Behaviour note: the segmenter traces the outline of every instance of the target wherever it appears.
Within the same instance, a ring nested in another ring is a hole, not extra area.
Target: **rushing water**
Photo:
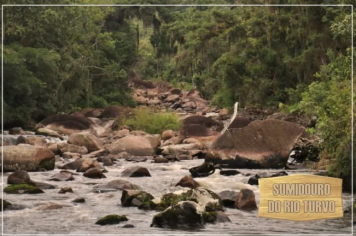
[[[101,193],[93,193],[93,187],[97,184],[101,184],[117,179],[125,179],[142,187],[146,191],[157,197],[182,188],[174,186],[182,177],[189,174],[188,168],[202,164],[203,160],[193,160],[159,164],[148,161],[143,163],[135,163],[119,160],[115,165],[107,168],[106,179],[90,179],[77,174],[74,181],[59,182],[49,181],[49,177],[61,170],[57,169],[47,172],[29,172],[30,176],[34,181],[50,183],[57,186],[57,189],[45,190],[44,194],[30,195],[26,194],[18,195],[4,194],[4,199],[16,204],[25,205],[25,210],[4,211],[4,233],[13,234],[147,234],[180,234],[184,233],[235,234],[305,234],[351,234],[351,220],[349,216],[339,219],[321,220],[306,222],[299,222],[262,218],[258,218],[258,211],[248,212],[227,208],[226,212],[232,223],[207,224],[204,229],[191,232],[150,227],[153,216],[158,212],[140,210],[134,207],[121,207],[121,191]],[[195,178],[201,185],[218,193],[224,190],[233,190],[237,191],[243,188],[249,188],[255,192],[257,203],[259,202],[259,187],[246,184],[249,177],[241,175],[229,176],[221,176],[218,169],[213,175],[203,178]],[[143,166],[149,169],[152,177],[132,178],[120,178],[121,173],[125,168],[137,165]],[[101,226],[94,224],[98,219],[109,214],[126,215],[129,221],[117,225]],[[51,210],[39,210],[40,206],[48,204],[60,204],[63,208]],[[345,210],[351,203],[351,195],[343,193],[343,204]],[[58,194],[59,187],[71,187],[75,193]],[[275,172],[278,170],[253,170],[241,169],[242,173]],[[78,196],[86,198],[86,203],[71,203]],[[307,171],[302,170],[287,171],[290,175]],[[121,228],[126,224],[132,224],[136,228]],[[9,173],[4,173],[4,181],[5,183]]]

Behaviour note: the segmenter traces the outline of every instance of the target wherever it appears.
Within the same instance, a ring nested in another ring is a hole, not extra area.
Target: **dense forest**
[[[253,106],[264,109],[271,108],[287,113],[297,112],[317,116],[317,126],[308,131],[321,137],[324,141],[323,157],[333,161],[329,171],[334,176],[350,176],[351,130],[351,7],[308,7],[304,6],[242,7],[231,6],[219,7],[206,6],[180,7],[127,6],[123,7],[4,7],[4,127],[20,126],[30,128],[37,122],[51,114],[72,112],[87,107],[101,108],[111,104],[135,107],[128,84],[131,78],[156,81],[165,80],[173,86],[187,89],[197,88],[205,98],[220,108],[231,108],[238,100],[242,107]],[[198,3],[262,3],[266,1],[194,1]],[[270,1],[270,3],[289,3],[298,4],[311,2],[299,1]],[[95,3],[98,1],[81,1],[67,0],[60,3]],[[52,1],[22,1],[22,3],[53,3]],[[350,4],[354,1],[334,1],[338,4]],[[312,3],[327,4],[331,1],[318,0]],[[147,0],[138,2],[144,4],[160,2]],[[123,0],[116,3],[129,3]]]

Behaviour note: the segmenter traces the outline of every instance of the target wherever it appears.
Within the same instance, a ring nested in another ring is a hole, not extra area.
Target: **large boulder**
[[[184,139],[186,138],[193,137],[201,137],[214,136],[219,134],[219,132],[213,130],[204,126],[205,125],[195,124],[183,124],[183,125],[179,131],[179,136]]]
[[[36,126],[36,130],[40,128],[45,128],[56,131],[56,132],[69,135],[73,133],[85,131],[92,130],[93,122],[90,120],[84,117],[80,117],[69,115],[54,115],[47,118],[42,121]]]
[[[228,129],[214,141],[208,151],[206,161],[216,164],[223,164],[228,167],[233,168],[283,168],[286,164],[290,153],[298,139],[302,135],[304,128],[296,124],[279,120],[269,119],[267,120],[255,121],[245,127]]]
[[[123,112],[124,108],[120,106],[115,105],[111,105],[111,106],[106,107],[104,111],[102,112],[101,116],[105,118],[116,118],[120,116]]]
[[[162,140],[167,140],[172,138],[175,137],[175,132],[172,130],[167,130],[163,132],[162,135]]]
[[[223,123],[220,122],[212,119],[212,118],[199,115],[193,115],[184,119],[183,122],[184,125],[199,124],[216,131],[220,131],[224,128]]]
[[[25,134],[25,133],[21,127],[14,127],[10,129],[9,132],[10,135],[21,135]]]
[[[113,143],[107,146],[107,149],[109,149],[111,154],[117,154],[122,152],[126,152],[132,155],[137,156],[149,156],[154,154],[154,146],[153,148],[151,141],[146,138],[142,136],[137,136],[129,135],[117,140]]]
[[[54,153],[50,150],[46,148],[42,147],[28,145],[24,144],[22,144],[15,146],[4,146],[1,155],[3,158],[3,168],[5,172],[10,171],[14,171],[19,169],[29,171],[36,171],[44,169],[47,170],[53,170],[55,166],[55,160]]]
[[[81,132],[79,133],[74,133],[69,136],[69,142],[72,144],[80,146],[85,146],[88,150],[90,152],[96,151],[102,149],[103,149],[103,145],[101,141],[95,136],[92,134],[85,132]]]
[[[242,128],[250,124],[251,122],[248,118],[241,116],[236,116],[230,123],[228,127],[228,129],[237,128]]]
[[[30,177],[26,171],[22,170],[16,170],[15,172],[9,175],[7,180],[7,184],[19,184],[30,183],[32,182],[30,178]]]

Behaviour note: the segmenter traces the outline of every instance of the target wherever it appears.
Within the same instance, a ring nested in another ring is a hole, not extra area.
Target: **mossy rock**
[[[123,221],[128,221],[127,217],[125,215],[119,216],[121,215],[111,214],[113,215],[108,215],[103,218],[99,219],[96,223],[96,224],[101,225],[107,225],[118,224]]]
[[[34,185],[26,184],[17,184],[15,185],[11,185],[7,186],[4,190],[5,193],[12,194],[19,194],[23,193],[28,194],[38,194],[43,193],[45,192],[38,187]]]
[[[160,203],[157,204],[152,201],[153,200],[145,201],[143,202],[139,208],[140,209],[149,210],[153,210],[162,211],[166,209],[171,206],[176,205],[178,202],[183,201],[187,201],[189,200],[197,202],[196,201],[195,199],[191,199],[192,194],[192,190],[188,190],[187,192],[182,192],[184,193],[180,194],[169,193],[162,196]]]
[[[128,190],[124,190],[121,198],[122,206],[128,207],[131,206],[137,206],[141,209],[143,209],[146,207],[144,206],[141,208],[140,208],[142,204],[148,205],[147,204],[154,198],[151,194],[144,191]],[[135,203],[133,203],[133,200],[136,199]],[[135,204],[138,204],[141,203],[139,206]]]
[[[217,218],[217,212],[215,211],[211,211],[213,212],[204,212],[203,214],[203,218],[204,222],[208,223],[212,223],[216,222]]]
[[[152,222],[151,227],[167,228],[178,229],[186,229],[199,228],[203,227],[204,221],[202,215],[198,213],[197,208],[198,208],[198,204],[194,202],[190,201],[183,201],[185,202],[180,202],[176,205],[172,206],[168,208],[164,211],[155,215]]]

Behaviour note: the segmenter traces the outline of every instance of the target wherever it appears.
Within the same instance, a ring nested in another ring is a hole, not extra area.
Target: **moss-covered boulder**
[[[155,198],[150,194],[144,191],[132,190],[123,190],[121,200],[121,204],[126,207],[133,206],[139,207],[143,204]]]
[[[152,222],[151,227],[169,228],[178,229],[183,229],[202,228],[204,224],[203,216],[202,215],[204,211],[196,202],[190,201],[182,201],[173,206],[169,207],[164,211],[155,215]]]
[[[108,215],[100,219],[96,222],[96,224],[101,225],[107,225],[118,224],[123,221],[128,221],[127,217],[124,215],[120,216],[122,215],[111,214],[113,215]]]
[[[53,170],[55,166],[55,160],[54,153],[50,150],[43,147],[22,144],[15,146],[4,146],[1,155],[3,158],[4,171],[7,172],[11,171],[15,171],[19,169],[29,171],[49,170]],[[1,162],[0,167],[1,169]]]
[[[173,206],[182,201],[192,201],[198,203],[204,210],[207,206],[213,210],[223,210],[222,202],[220,198],[217,194],[210,190],[201,188],[194,189],[185,191],[181,191],[173,193],[169,193],[164,195],[160,198],[151,200],[143,203],[139,208],[141,209],[162,211],[166,209],[171,206]]]
[[[11,185],[7,186],[4,190],[5,193],[12,194],[36,194],[45,193],[40,188],[34,185],[28,184],[17,184],[15,185]]]

